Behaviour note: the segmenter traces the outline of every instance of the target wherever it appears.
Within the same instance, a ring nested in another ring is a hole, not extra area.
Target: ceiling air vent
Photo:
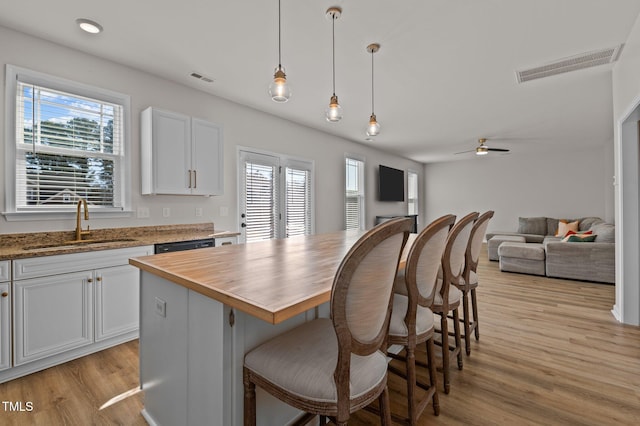
[[[207,77],[195,72],[191,72],[190,76],[208,83],[212,83],[214,80],[211,78]]]
[[[559,60],[549,64],[520,71],[516,71],[517,81],[521,83],[532,80],[551,76],[563,73],[587,68],[600,65],[611,63],[617,60],[624,45],[622,44],[614,47],[586,53]]]

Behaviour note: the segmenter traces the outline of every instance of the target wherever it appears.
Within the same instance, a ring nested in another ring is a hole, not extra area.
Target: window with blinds
[[[353,158],[346,158],[345,162],[346,166],[345,183],[346,181],[345,196],[345,217],[346,229],[364,229],[364,162]]]
[[[311,231],[311,174],[309,170],[297,169],[286,167],[285,177],[286,185],[286,236],[303,235],[309,235]]]
[[[246,199],[245,206],[245,237],[247,242],[265,240],[276,238],[277,234],[278,203],[277,176],[278,166],[261,164],[247,161],[244,166],[245,174],[245,195]]]
[[[295,160],[273,154],[267,154],[245,151],[241,151],[240,159],[243,172],[240,197],[243,207],[242,218],[244,237],[246,242],[265,240],[300,235],[310,235],[313,230],[312,162]]]
[[[122,170],[124,157],[123,140],[123,126],[124,106],[120,104],[67,92],[31,82],[26,77],[23,82],[18,73],[16,86],[15,105],[15,211],[61,210],[74,207],[79,198],[84,198],[93,209],[123,210],[123,193]]]
[[[419,215],[419,203],[418,188],[418,175],[416,172],[408,171],[408,185],[407,189],[408,197],[408,215]]]

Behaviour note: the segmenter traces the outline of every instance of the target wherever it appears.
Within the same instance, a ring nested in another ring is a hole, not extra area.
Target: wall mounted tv
[[[404,171],[388,167],[383,165],[379,165],[379,201],[404,201]]]

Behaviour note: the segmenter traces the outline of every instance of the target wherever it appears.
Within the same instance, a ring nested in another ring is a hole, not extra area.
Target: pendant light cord
[[[281,0],[279,0],[278,3],[278,54],[279,58],[278,60],[279,64],[277,68],[282,69],[281,60]]]
[[[371,89],[372,97],[371,95],[372,103],[372,115],[374,115],[374,50],[372,47],[371,52],[371,64],[372,62],[371,73],[372,77],[371,78]]]
[[[335,96],[335,18],[336,20],[335,14],[336,13],[332,14],[332,46],[333,54],[332,58],[333,62],[333,96]]]

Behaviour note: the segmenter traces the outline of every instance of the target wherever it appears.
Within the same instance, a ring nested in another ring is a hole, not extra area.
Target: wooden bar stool
[[[487,211],[478,217],[473,226],[465,255],[465,267],[460,281],[454,284],[462,293],[464,333],[466,354],[470,355],[471,352],[470,341],[471,332],[475,332],[475,339],[479,341],[478,314],[476,291],[478,283],[477,267],[484,237],[488,226],[489,221],[493,216],[495,211]],[[471,301],[472,319],[469,318],[470,314],[469,309],[469,293],[471,296]]]
[[[282,401],[307,413],[303,420],[307,421],[318,414],[322,423],[326,417],[333,418],[337,425],[346,425],[350,414],[368,405],[375,400],[379,401],[381,422],[385,425],[391,424],[387,379],[386,339],[391,312],[392,290],[402,250],[406,242],[412,223],[410,219],[394,219],[375,227],[358,240],[345,256],[334,277],[330,303],[331,319],[316,319],[273,338],[246,354],[243,371],[244,393],[244,425],[256,425],[256,385]]]
[[[415,426],[418,418],[431,400],[435,416],[439,414],[434,347],[434,315],[430,308],[434,299],[440,265],[449,232],[455,221],[455,215],[446,215],[432,222],[418,235],[409,249],[403,274],[398,274],[395,287],[405,287],[407,295],[396,293],[394,297],[388,340],[389,345],[397,344],[405,347],[405,356],[388,353],[391,357],[405,361],[405,370],[401,371],[390,364],[388,370],[405,378],[407,387],[408,416],[398,420]],[[417,381],[415,348],[421,343],[426,343],[426,364],[429,374],[429,384]],[[417,386],[426,391],[420,399],[416,400]]]
[[[450,231],[441,262],[442,278],[438,280],[434,301],[431,308],[433,312],[440,315],[441,324],[440,331],[442,338],[440,343],[442,347],[442,363],[444,391],[447,395],[450,391],[450,373],[449,369],[450,359],[457,358],[458,369],[463,369],[463,363],[461,349],[461,339],[459,315],[459,308],[463,293],[452,284],[460,281],[464,267],[466,249],[474,222],[478,217],[478,212],[473,212],[459,220]],[[450,311],[452,313],[454,330],[454,346],[449,345],[448,316]]]

